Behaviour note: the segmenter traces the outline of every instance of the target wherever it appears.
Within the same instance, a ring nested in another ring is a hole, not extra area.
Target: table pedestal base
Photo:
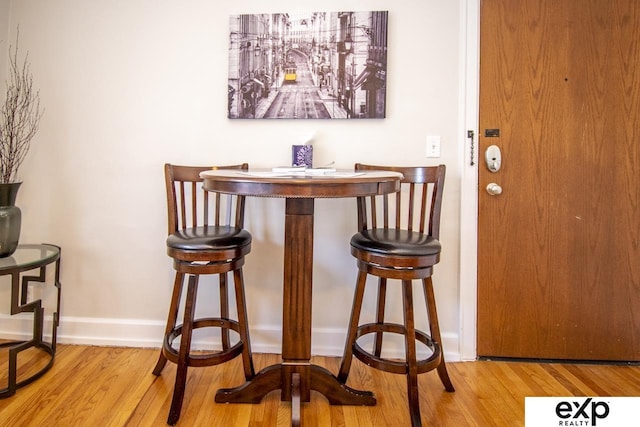
[[[323,367],[315,365],[296,365],[281,363],[266,368],[259,372],[253,379],[238,387],[218,390],[215,397],[216,403],[259,403],[266,394],[278,389],[282,390],[281,401],[292,401],[292,413],[293,425],[295,425],[296,413],[299,424],[300,403],[310,401],[309,390],[317,391],[324,395],[332,405],[349,405],[370,406],[377,405],[373,392],[357,390],[339,382],[333,374]],[[309,382],[305,382],[305,376],[295,371],[301,369],[309,371]]]

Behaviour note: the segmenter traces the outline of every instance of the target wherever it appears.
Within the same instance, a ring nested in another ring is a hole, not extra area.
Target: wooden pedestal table
[[[233,403],[258,403],[269,392],[280,388],[282,401],[292,401],[292,422],[294,426],[300,424],[301,402],[309,402],[311,389],[321,393],[334,405],[376,405],[376,400],[372,392],[356,390],[340,383],[332,373],[323,367],[311,364],[311,326],[314,211],[314,199],[319,198],[342,198],[392,193],[399,190],[402,174],[384,171],[360,173],[348,172],[338,172],[328,175],[283,175],[265,171],[242,172],[225,170],[212,170],[201,173],[204,188],[212,191],[249,196],[286,198],[285,212],[282,355],[281,363],[266,367],[251,380],[236,388],[219,390],[215,398],[216,402]]]

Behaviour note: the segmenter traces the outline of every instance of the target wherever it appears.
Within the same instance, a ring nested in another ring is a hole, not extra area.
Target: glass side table
[[[0,390],[0,398],[12,396],[17,389],[33,382],[50,369],[53,364],[56,351],[57,329],[59,322],[61,284],[59,278],[61,248],[50,244],[23,244],[18,246],[16,252],[8,257],[0,258],[0,276],[11,276],[11,292],[10,313],[12,317],[21,313],[33,313],[33,331],[32,338],[24,341],[8,341],[0,339],[0,352],[8,348],[8,362],[7,387]],[[55,291],[55,310],[52,314],[52,328],[49,341],[45,341],[44,327],[45,319],[45,310],[42,299],[31,298],[30,287],[34,287],[39,283],[46,284],[47,278],[46,267],[55,263],[54,281]],[[48,359],[44,366],[34,369],[25,369],[24,378],[18,379],[18,354],[30,348],[34,348],[45,353]],[[34,270],[40,270],[34,275],[23,274]]]

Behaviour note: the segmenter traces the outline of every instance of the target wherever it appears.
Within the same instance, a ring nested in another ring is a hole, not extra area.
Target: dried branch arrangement
[[[18,170],[29,150],[31,141],[38,129],[40,121],[44,111],[40,109],[39,91],[34,91],[27,53],[21,66],[18,62],[18,34],[14,52],[9,46],[9,75],[6,84],[6,97],[0,111],[0,183],[7,183],[16,182]]]

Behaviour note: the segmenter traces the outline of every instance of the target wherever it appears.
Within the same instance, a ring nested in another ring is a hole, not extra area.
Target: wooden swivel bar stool
[[[389,203],[389,195],[373,197],[359,197],[357,202],[359,231],[351,238],[351,253],[356,258],[359,271],[345,349],[338,376],[339,382],[346,383],[353,356],[374,368],[407,376],[409,410],[413,427],[421,426],[417,375],[435,369],[447,391],[454,392],[454,387],[448,375],[442,352],[441,341],[431,276],[434,265],[439,262],[441,246],[438,240],[445,169],[444,165],[433,167],[393,167],[356,164],[355,170],[392,170],[403,174],[402,190],[391,196],[395,203]],[[400,280],[402,288],[404,324],[385,322],[385,302],[388,279]],[[367,274],[379,277],[376,323],[359,324]],[[422,280],[428,314],[429,334],[415,328],[412,287],[412,280]],[[405,360],[401,361],[381,357],[383,333],[401,334],[405,339]],[[364,350],[358,342],[359,337],[375,333],[372,352]],[[425,359],[418,360],[416,341],[423,344],[428,353]]]
[[[165,164],[165,175],[168,212],[168,223],[167,254],[173,258],[176,274],[161,354],[152,373],[159,376],[168,360],[177,364],[177,370],[172,401],[167,423],[172,426],[179,420],[184,394],[188,366],[200,367],[220,364],[242,355],[245,379],[250,380],[254,374],[250,345],[242,269],[246,255],[250,252],[252,238],[249,232],[243,229],[245,200],[243,196],[234,196],[206,191],[201,188],[200,172],[213,168],[209,167],[178,166]],[[220,296],[220,317],[194,318],[199,275],[217,274],[219,278]],[[222,351],[191,353],[192,330],[206,327],[219,328]],[[233,272],[238,321],[229,318],[227,272]],[[187,292],[184,304],[184,319],[182,324],[177,324],[184,281],[188,274]],[[249,169],[247,164],[215,167],[212,169]],[[232,346],[228,330],[236,331],[240,339]],[[174,348],[173,343],[180,336],[179,349]]]

